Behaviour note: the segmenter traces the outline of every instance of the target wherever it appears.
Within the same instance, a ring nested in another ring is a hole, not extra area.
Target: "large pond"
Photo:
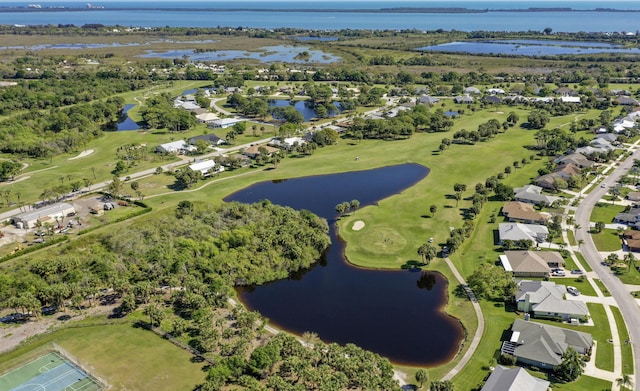
[[[219,61],[241,59],[255,59],[262,63],[280,62],[299,63],[333,63],[339,61],[340,57],[318,50],[313,50],[304,46],[279,45],[277,46],[269,46],[263,47],[258,51],[232,50],[222,50],[199,52],[192,50],[173,50],[160,52],[156,51],[149,51],[139,57],[152,58],[181,58],[185,56],[192,61]]]
[[[344,260],[344,243],[336,236],[335,221],[336,217],[335,204],[357,198],[362,206],[374,204],[380,200],[403,191],[428,175],[430,169],[416,164],[406,164],[371,170],[258,183],[227,197],[224,201],[256,202],[264,199],[298,209],[307,209],[327,219],[331,227],[332,244],[323,259],[310,269],[297,273],[288,279],[259,286],[239,289],[239,297],[247,307],[258,311],[276,326],[297,334],[307,331],[315,332],[325,342],[352,343],[380,354],[399,364],[433,366],[446,362],[456,355],[463,337],[463,328],[459,322],[441,311],[447,300],[447,280],[438,273],[401,270],[395,271],[366,270],[351,266]]]
[[[317,113],[312,106],[309,101],[293,101],[293,106],[291,101],[287,100],[269,100],[269,108],[276,107],[283,107],[292,105],[295,109],[303,115],[305,123],[317,117]],[[335,106],[335,111],[329,113],[330,117],[337,115],[341,112],[341,106],[339,102],[333,102],[334,108]]]
[[[423,47],[416,49],[423,51],[456,52],[461,52],[475,54],[493,54],[527,56],[544,56],[567,55],[613,53],[636,54],[640,53],[640,48],[628,48],[620,45],[597,42],[581,42],[565,41],[543,40],[491,40],[487,41],[459,42],[452,42],[436,45]]]

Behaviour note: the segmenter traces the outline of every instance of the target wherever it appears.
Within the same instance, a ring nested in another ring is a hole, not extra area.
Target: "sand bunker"
[[[354,222],[352,229],[355,231],[358,231],[365,227],[365,223],[361,220],[357,220],[359,221]]]
[[[80,154],[74,157],[67,159],[69,160],[73,160],[87,156],[93,153],[94,151],[93,149],[89,149],[89,150],[82,151]]]

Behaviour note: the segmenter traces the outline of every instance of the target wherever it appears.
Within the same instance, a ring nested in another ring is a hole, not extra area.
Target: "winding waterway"
[[[352,267],[344,260],[344,244],[336,235],[335,223],[336,215],[335,206],[340,202],[358,199],[363,207],[403,191],[428,175],[430,169],[416,164],[404,164],[372,170],[259,183],[228,196],[225,201],[255,202],[264,199],[298,209],[307,209],[327,219],[330,223],[332,244],[322,260],[310,269],[297,273],[289,279],[239,290],[240,299],[249,308],[258,311],[276,326],[297,334],[312,330],[325,342],[352,343],[385,356],[395,363],[411,365],[434,366],[450,360],[458,350],[463,337],[463,329],[459,322],[441,311],[447,300],[447,280],[436,272],[389,271],[369,270]]]

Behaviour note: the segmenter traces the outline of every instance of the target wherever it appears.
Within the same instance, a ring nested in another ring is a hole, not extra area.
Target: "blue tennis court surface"
[[[61,356],[52,352],[16,369],[4,375],[0,376],[0,390],[17,391],[99,391],[104,387],[84,371]]]

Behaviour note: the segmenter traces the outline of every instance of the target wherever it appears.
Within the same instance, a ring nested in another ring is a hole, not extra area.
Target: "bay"
[[[148,27],[211,27],[294,28],[320,30],[363,29],[379,30],[398,29],[481,31],[540,31],[548,27],[557,32],[637,32],[640,4],[636,1],[519,1],[515,2],[499,1],[375,1],[371,2],[357,1],[296,1],[243,1],[231,2],[195,1],[187,2],[165,1],[103,1],[92,5],[106,7],[102,9],[86,9],[84,3],[48,1],[40,3],[43,9],[27,9],[28,2],[1,2],[0,24],[34,25],[49,24],[68,24],[81,25],[91,23],[110,25]],[[399,8],[403,7],[424,8],[462,8],[487,11],[480,13],[398,13],[385,11],[386,8]],[[575,11],[522,12],[532,7],[537,8],[570,8]],[[21,7],[20,12],[6,7]],[[53,10],[47,7],[65,7]],[[593,11],[598,8],[610,10]],[[618,12],[624,10],[637,12]]]

